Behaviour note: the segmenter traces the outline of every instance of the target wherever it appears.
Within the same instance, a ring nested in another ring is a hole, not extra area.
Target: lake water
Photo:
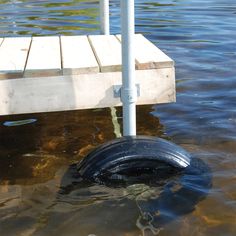
[[[236,52],[236,2],[232,0],[225,1],[221,0],[154,0],[150,1],[136,0],[136,32],[143,34],[176,61],[177,102],[173,104],[140,106],[137,110],[138,133],[162,137],[171,140],[188,150],[195,158],[199,158],[210,168],[212,185],[200,190],[197,184],[186,183],[185,191],[178,191],[178,180],[174,190],[167,183],[166,190],[142,185],[116,189],[78,182],[73,164],[77,162],[96,146],[115,137],[110,108],[106,109],[0,117],[0,236],[51,236],[55,235],[60,236],[107,236],[165,235],[188,236],[236,236],[236,78],[235,74]],[[93,0],[55,0],[51,1],[37,0],[0,0],[0,36],[99,34],[98,17],[98,2]],[[120,33],[120,23],[119,0],[110,0],[112,33]],[[3,126],[4,122],[24,119],[36,119],[37,121],[30,124],[15,126]],[[117,112],[120,124],[122,114],[119,108]],[[199,181],[205,181],[192,179],[193,183]]]

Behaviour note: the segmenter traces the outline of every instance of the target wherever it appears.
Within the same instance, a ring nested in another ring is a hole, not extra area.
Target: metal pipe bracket
[[[113,85],[113,94],[114,98],[121,98],[121,97],[122,91],[121,93],[122,89],[122,85]],[[137,97],[140,97],[140,84],[136,84],[135,87],[136,85]]]

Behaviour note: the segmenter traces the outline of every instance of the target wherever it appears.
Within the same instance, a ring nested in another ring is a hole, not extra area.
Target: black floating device
[[[173,143],[163,139],[155,137],[143,136],[123,136],[125,137],[115,139],[104,144],[103,144],[95,149],[78,164],[78,171],[81,177],[86,180],[102,184],[114,186],[127,185],[138,183],[144,183],[148,182],[149,184],[155,182],[155,184],[180,172],[185,168],[190,165],[191,158],[189,153],[179,146]]]

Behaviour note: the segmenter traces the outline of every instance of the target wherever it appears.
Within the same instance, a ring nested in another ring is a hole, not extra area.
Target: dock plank
[[[1,40],[0,39],[0,43],[2,42],[0,49],[0,78],[4,79],[11,78],[22,77],[24,70],[29,49],[31,41],[31,37],[15,37],[13,38],[5,38]]]
[[[30,52],[29,54],[27,63],[24,74],[25,77],[46,76],[61,75],[61,62],[60,41],[59,36],[46,36],[48,37],[42,36],[44,37],[33,37]]]
[[[62,59],[63,75],[75,74],[88,73],[98,73],[99,71],[99,66],[89,42],[87,36],[61,36],[61,41]]]
[[[107,107],[116,106],[122,106],[120,98],[114,97],[113,90],[113,85],[121,85],[122,76],[121,72],[107,72],[107,73],[87,74],[48,77],[28,78],[5,80],[0,80],[0,115],[16,114],[59,111]],[[164,69],[144,70],[136,70],[136,80],[139,85],[140,83],[140,93],[141,95],[138,99],[137,104],[151,104],[172,102],[175,101],[175,89],[174,68],[162,68]]]
[[[153,69],[164,68],[173,67],[175,62],[156,46],[142,35],[143,34],[136,34],[134,39],[135,45],[135,51],[136,69],[141,69],[139,70],[148,69]],[[121,42],[121,35],[117,35],[117,37]]]
[[[120,99],[114,96],[113,85],[121,85],[122,78],[121,65],[121,37],[112,35],[94,35],[90,36],[48,36],[27,38],[28,43],[23,42],[23,38],[0,38],[0,78],[3,74],[5,78],[0,80],[0,115],[18,114],[44,112],[61,111],[82,109],[99,108],[122,105]],[[164,53],[142,35],[135,35],[136,82],[140,87],[140,95],[136,104],[150,104],[175,102],[175,73],[174,62]],[[4,71],[1,75],[1,66]]]
[[[89,36],[88,36],[93,49],[100,67],[100,71],[103,72],[108,72],[121,71],[121,63],[122,65],[121,58],[121,44],[114,35],[91,35]]]

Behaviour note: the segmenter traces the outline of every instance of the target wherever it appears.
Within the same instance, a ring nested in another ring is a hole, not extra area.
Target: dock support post
[[[110,34],[110,30],[109,17],[109,0],[99,0],[100,16],[100,28],[101,34],[108,35]]]
[[[135,68],[134,45],[134,34],[135,30],[134,17],[134,0],[121,0],[121,22],[122,44],[122,83],[121,96],[121,100],[123,104],[123,136],[132,136],[136,135],[136,111],[137,91],[135,83]]]

